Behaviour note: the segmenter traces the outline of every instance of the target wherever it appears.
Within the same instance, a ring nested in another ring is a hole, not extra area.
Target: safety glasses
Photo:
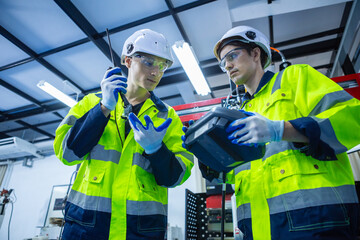
[[[236,48],[230,51],[220,60],[219,65],[223,72],[225,72],[227,71],[225,67],[226,66],[226,62],[232,63],[235,60],[240,56],[242,52],[241,50],[245,48],[238,47],[240,48]]]
[[[157,67],[158,67],[159,71],[164,72],[168,69],[169,65],[167,62],[159,60],[155,60],[154,58],[147,56],[139,54],[136,54],[132,57],[138,58],[143,66],[148,69],[151,70]]]

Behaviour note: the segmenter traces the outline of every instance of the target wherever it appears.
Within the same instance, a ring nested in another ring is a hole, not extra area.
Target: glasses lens
[[[219,65],[223,72],[226,72],[226,67],[225,69],[226,62],[226,58],[225,58],[221,59],[221,61],[219,63]]]
[[[168,66],[168,64],[166,62],[162,61],[158,61],[150,57],[145,56],[141,55],[137,55],[134,57],[140,58],[140,60],[143,65],[149,69],[153,69],[154,67],[158,67],[159,69],[159,71],[165,72],[167,70]]]
[[[232,63],[234,60],[238,58],[238,57],[241,53],[241,49],[244,49],[242,48],[235,48],[229,52],[220,60],[219,65],[223,72],[226,72],[226,62]]]
[[[166,62],[160,61],[157,63],[157,67],[158,66],[160,71],[165,72],[167,70],[168,66],[168,64]]]

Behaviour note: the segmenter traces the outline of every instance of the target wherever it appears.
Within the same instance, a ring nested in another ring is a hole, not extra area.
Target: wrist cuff
[[[163,145],[159,144],[160,145],[156,147],[151,149],[145,149],[145,153],[149,155],[154,153],[158,151],[161,147]]]
[[[284,122],[283,120],[281,121],[274,121],[275,123],[275,137],[274,135],[275,139],[272,141],[280,142],[282,139],[284,131]]]
[[[101,100],[101,104],[105,106],[105,107],[111,111],[113,111],[115,108],[115,106],[113,107],[106,103],[105,104],[103,100]]]

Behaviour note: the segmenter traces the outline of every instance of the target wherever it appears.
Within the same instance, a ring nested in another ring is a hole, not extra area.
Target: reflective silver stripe
[[[135,201],[127,200],[126,203],[127,204],[126,209],[126,213],[130,215],[142,216],[149,215],[162,215],[167,216],[168,209],[167,205],[163,205],[162,203],[153,201]]]
[[[157,114],[158,119],[159,118],[166,119],[168,118],[168,111],[164,112],[159,111]]]
[[[104,146],[97,144],[99,145],[94,146],[90,153],[90,159],[92,159],[104,161],[110,161],[115,163],[118,164],[121,156],[121,152],[114,150],[105,150]]]
[[[69,197],[67,201],[80,207],[86,210],[100,211],[103,212],[111,213],[111,198],[102,197],[96,196],[89,196],[83,193],[76,191],[72,189],[69,195]]]
[[[342,90],[340,91],[332,92],[325,95],[313,109],[309,115],[310,116],[315,116],[328,109],[329,109],[338,103],[343,102],[345,102],[353,98],[351,95],[344,90]]]
[[[133,160],[132,165],[136,165],[140,167],[146,171],[147,172],[152,174],[153,172],[150,162],[150,161],[139,153],[134,153],[133,156]]]
[[[153,171],[149,160],[143,156],[139,153],[134,153],[133,156],[133,161],[132,165],[136,165],[140,167],[146,171],[147,172],[153,174]],[[186,167],[181,158],[177,156],[175,156],[175,157],[179,163],[182,169],[182,172],[179,177],[177,181],[171,186],[162,186],[165,187],[173,187],[179,185],[182,180],[184,176],[186,171]],[[188,155],[192,156],[191,154],[187,154],[183,152],[179,153],[176,154]]]
[[[358,199],[356,195],[355,185],[345,185],[337,187],[334,188],[328,187],[312,189],[305,189],[296,191],[289,193],[284,194],[267,200],[270,210],[270,214],[274,214],[294,210],[301,209],[307,207],[315,207],[325,205],[335,204],[344,203],[342,204],[351,203],[358,203]]]
[[[178,161],[182,169],[182,171],[178,179],[173,185],[167,187],[174,187],[180,184],[184,176],[186,171],[186,167],[184,163],[180,157],[176,156],[175,157]],[[164,186],[162,187],[166,187],[168,186]]]
[[[194,156],[193,155],[186,152],[177,152],[174,154],[180,154],[181,155],[192,162],[193,164],[194,162]]]
[[[320,129],[321,132],[320,137],[321,140],[329,145],[335,152],[335,154],[337,154],[345,152],[348,150],[343,144],[341,144],[337,138],[329,119],[321,119],[314,117],[312,117],[314,120],[318,122]]]
[[[246,162],[248,163],[245,163],[239,166],[234,169],[235,175],[236,175],[242,171],[249,170],[251,169],[251,162]]]
[[[62,143],[63,154],[63,158],[68,162],[70,163],[74,161],[83,159],[84,158],[80,158],[74,154],[73,150],[69,149],[67,146],[68,137],[69,137],[71,133],[71,128],[66,134]]]
[[[244,219],[251,218],[251,208],[250,203],[248,203],[240,205],[237,209],[237,221],[239,221]]]
[[[273,86],[271,94],[272,94],[277,90],[281,88],[281,79],[285,69],[281,71],[280,71],[276,77],[275,82]]]
[[[264,157],[262,158],[264,162],[264,160],[274,155],[287,150],[297,150],[297,149],[293,144],[293,143],[285,141],[280,141],[282,142],[270,142],[270,143],[266,145],[266,151]]]
[[[61,124],[60,122],[59,127],[65,124],[72,126],[74,125],[77,119],[75,116],[71,115],[70,115],[66,117],[61,121]]]

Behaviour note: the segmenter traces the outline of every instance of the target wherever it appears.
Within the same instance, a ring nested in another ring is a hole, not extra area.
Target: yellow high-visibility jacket
[[[155,126],[159,126],[168,118],[172,118],[172,122],[167,130],[161,149],[150,156],[146,155],[143,148],[135,141],[132,129],[125,139],[125,119],[121,117],[124,111],[123,103],[120,97],[115,110],[111,112],[110,116],[97,143],[80,158],[76,155],[81,155],[77,149],[73,149],[68,145],[77,137],[76,141],[80,142],[88,137],[90,133],[75,137],[71,135],[72,131],[78,131],[74,127],[77,121],[91,121],[87,115],[91,111],[102,114],[100,107],[101,93],[88,95],[71,109],[57,129],[54,144],[56,156],[66,165],[81,164],[67,202],[65,219],[70,224],[64,228],[69,239],[108,239],[132,239],[143,238],[147,239],[163,237],[167,226],[167,188],[177,186],[183,183],[190,175],[193,164],[193,155],[183,148],[181,138],[183,134],[181,121],[174,109],[165,104],[152,93],[150,98],[145,101],[137,116],[145,126],[144,116],[149,115]],[[93,122],[88,131],[97,126]]]
[[[357,225],[356,220],[358,212],[358,199],[355,188],[353,175],[346,151],[352,148],[360,143],[360,101],[354,98],[333,81],[307,65],[293,65],[276,74],[266,83],[261,86],[254,95],[243,102],[242,108],[247,111],[256,112],[271,120],[281,120],[290,121],[296,129],[309,137],[311,143],[301,145],[286,141],[272,142],[266,145],[265,156],[261,159],[249,162],[236,168],[226,176],[231,183],[235,182],[235,191],[237,206],[237,214],[238,226],[244,235],[244,239],[268,240],[272,239],[276,240],[307,239],[321,239],[322,232],[336,239],[346,239],[341,237],[347,235],[351,239],[356,232]]]

